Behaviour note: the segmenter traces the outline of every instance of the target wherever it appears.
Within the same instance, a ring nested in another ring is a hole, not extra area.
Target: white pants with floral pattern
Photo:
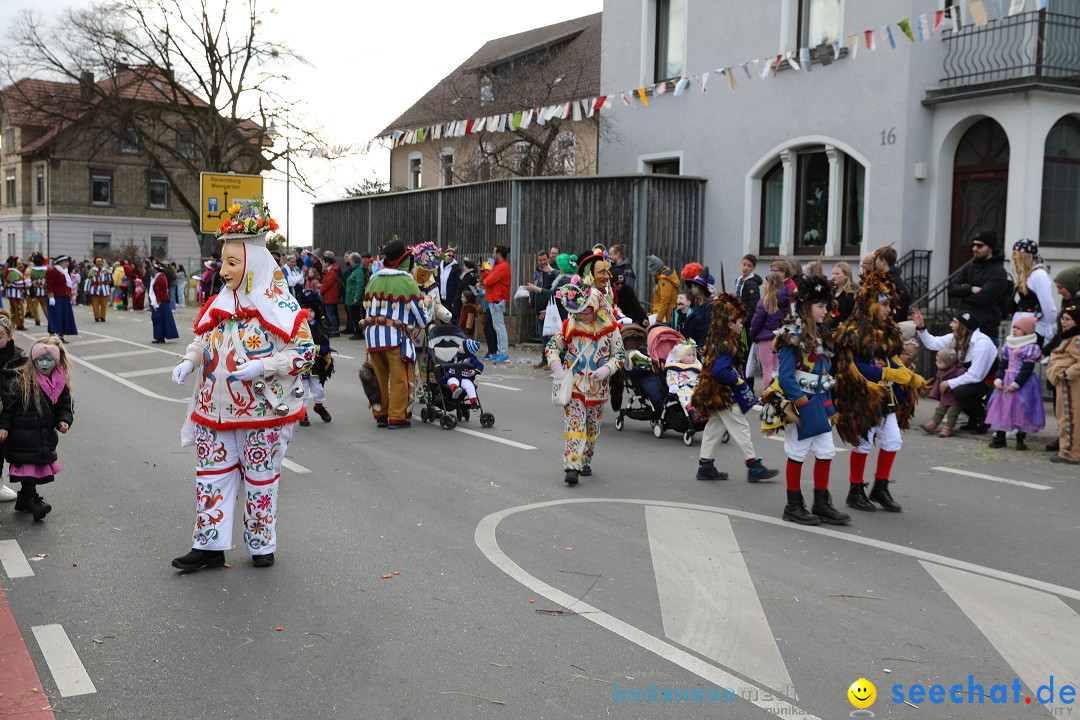
[[[240,491],[245,493],[243,500],[244,544],[250,555],[274,553],[276,546],[277,499],[281,466],[294,426],[290,424],[282,427],[247,430],[216,430],[196,424],[197,480],[196,522],[193,537],[193,548],[205,550],[226,550],[232,547],[232,527],[237,496]]]

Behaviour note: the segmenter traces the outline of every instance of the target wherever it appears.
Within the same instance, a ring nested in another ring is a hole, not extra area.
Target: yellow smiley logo
[[[848,689],[848,698],[852,705],[857,708],[864,709],[870,707],[874,702],[876,698],[876,689],[874,685],[864,678],[860,678],[851,685]]]

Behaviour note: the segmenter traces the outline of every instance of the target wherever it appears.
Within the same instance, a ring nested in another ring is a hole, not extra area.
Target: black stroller
[[[470,363],[453,363],[454,357],[468,337],[458,326],[451,324],[427,326],[426,359],[423,374],[423,404],[420,413],[422,423],[438,422],[444,430],[454,429],[459,421],[469,422],[472,410],[478,411],[481,428],[492,428],[496,422],[494,414],[484,411],[478,394],[475,406],[465,398],[457,399],[442,382],[448,372],[476,369]]]

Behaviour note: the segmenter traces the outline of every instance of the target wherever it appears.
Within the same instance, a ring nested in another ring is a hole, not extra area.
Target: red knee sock
[[[897,452],[893,451],[888,451],[880,450],[878,458],[877,467],[875,473],[875,479],[889,479],[891,471]]]
[[[831,459],[821,460],[823,459],[816,459],[813,472],[814,480],[814,487],[816,490],[827,489],[831,466]]]
[[[801,489],[800,487],[802,463],[788,459],[786,467],[786,474],[787,490],[792,491],[797,491]]]
[[[868,454],[859,453],[853,451],[851,455],[850,468],[850,484],[863,484],[863,480],[866,463],[868,458]]]

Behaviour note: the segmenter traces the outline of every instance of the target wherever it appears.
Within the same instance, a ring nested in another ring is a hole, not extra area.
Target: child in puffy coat
[[[942,384],[962,375],[966,370],[958,361],[957,352],[951,347],[945,347],[937,352],[935,360],[937,371],[933,387],[927,397],[939,400],[938,405],[931,420],[921,425],[922,429],[929,434],[937,433],[941,437],[952,437],[954,427],[960,414],[960,407],[953,395],[952,389],[948,388],[942,391]]]

